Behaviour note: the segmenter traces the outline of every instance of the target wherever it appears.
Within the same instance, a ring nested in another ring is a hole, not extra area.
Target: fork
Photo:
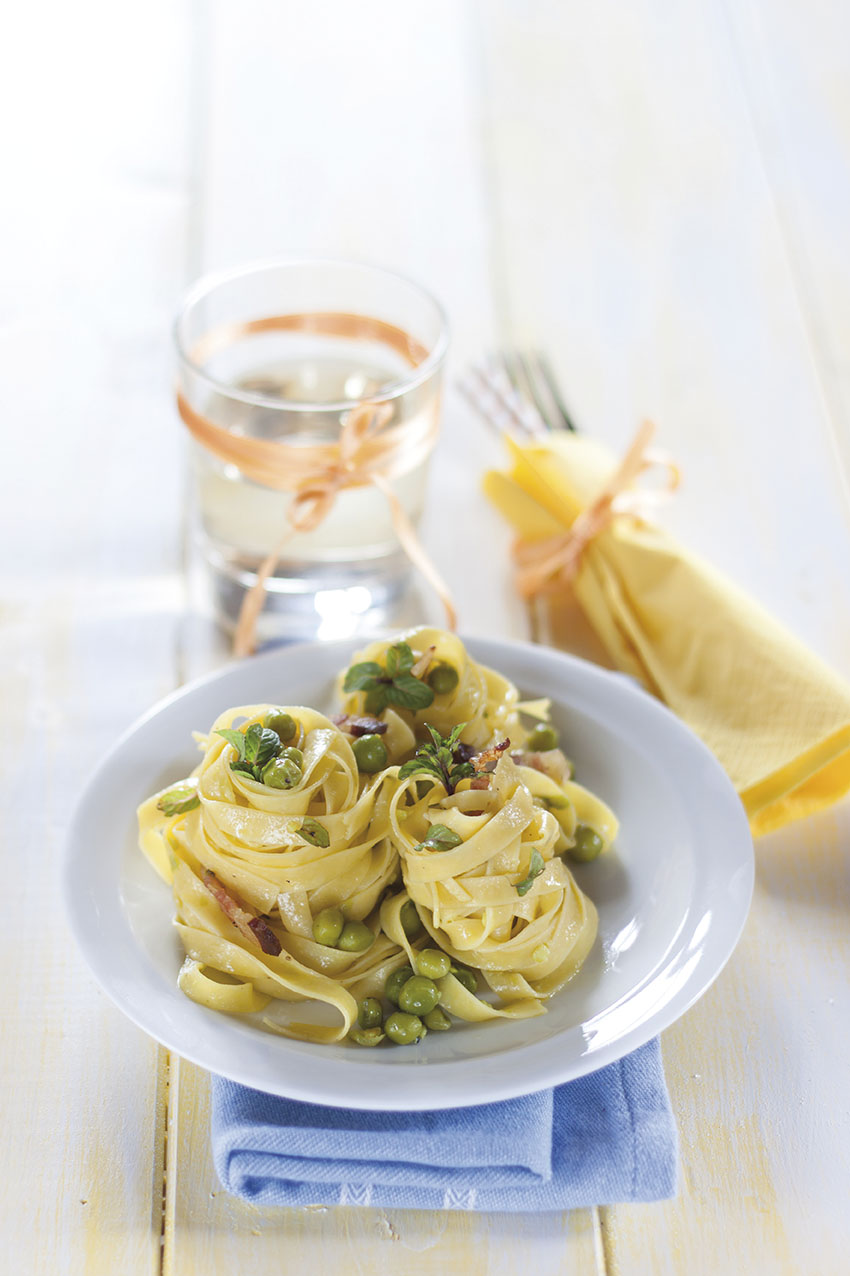
[[[500,433],[513,430],[522,434],[540,437],[557,430],[577,431],[547,358],[541,351],[515,351],[499,351],[474,366],[458,381],[458,388],[481,416]]]
[[[500,351],[473,365],[458,383],[459,390],[484,420],[501,435],[511,432],[527,438],[542,438],[559,431],[577,432],[547,358],[541,351]],[[576,603],[568,595],[563,599],[540,596],[529,601],[526,607],[532,641],[572,649],[599,661],[598,645]]]

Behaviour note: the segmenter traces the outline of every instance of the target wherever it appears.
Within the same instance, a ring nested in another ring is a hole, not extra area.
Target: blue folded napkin
[[[618,1202],[659,1200],[675,1194],[676,1134],[656,1039],[615,1063],[555,1089],[489,1105],[427,1112],[378,1112],[324,1107],[263,1094],[218,1077],[213,1078],[212,1141],[216,1169],[225,1189],[255,1204],[288,1206],[340,1204],[400,1208],[494,1211],[546,1211]]]

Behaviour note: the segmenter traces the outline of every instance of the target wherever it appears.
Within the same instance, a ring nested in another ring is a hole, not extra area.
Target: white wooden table
[[[454,330],[453,371],[497,342],[545,345],[583,428],[618,447],[646,414],[682,464],[687,483],[666,524],[750,590],[846,675],[850,673],[850,253],[850,10],[832,0],[596,0],[286,2],[154,0],[141,7],[86,0],[16,7],[0,76],[7,173],[3,210],[0,646],[4,885],[0,1269],[54,1274],[304,1272],[481,1273],[844,1273],[849,1258],[848,804],[760,842],[753,914],[734,958],[706,997],[662,1038],[681,1141],[681,1192],[673,1203],[533,1217],[347,1210],[257,1211],[226,1197],[215,1180],[208,1148],[208,1079],[137,1032],[95,987],[68,937],[57,890],[60,849],[72,802],[101,751],[153,700],[225,658],[222,642],[195,609],[184,566],[184,446],[172,407],[169,323],[183,287],[202,270],[266,255],[330,255],[375,261],[417,276],[445,300]],[[523,637],[527,622],[509,587],[507,531],[481,501],[477,479],[498,448],[450,396],[425,538],[457,594],[466,630]]]

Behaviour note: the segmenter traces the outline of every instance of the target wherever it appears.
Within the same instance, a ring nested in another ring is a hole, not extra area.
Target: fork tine
[[[532,356],[537,366],[537,375],[533,381],[533,385],[538,387],[542,385],[554,411],[555,421],[552,413],[541,409],[541,414],[551,427],[565,429],[574,432],[578,432],[562,398],[558,384],[547,357],[540,351],[536,351]],[[540,406],[538,394],[534,392],[535,402]]]
[[[514,430],[526,435],[542,435],[546,429],[532,405],[516,392],[509,378],[505,367],[498,358],[492,356],[481,363],[472,365],[458,383],[459,390],[488,424],[502,432]]]
[[[521,351],[501,350],[498,356],[514,391],[518,394],[523,402],[534,409],[543,427],[547,430],[551,427],[538,396],[536,395],[525,358]]]
[[[457,388],[483,421],[500,436],[507,427],[501,423],[503,412],[485,381],[484,386],[485,394],[482,395],[480,370],[473,364],[456,382]]]
[[[517,358],[522,368],[526,387],[526,394],[534,403],[541,417],[544,421],[549,431],[563,428],[561,416],[553,402],[550,394],[546,393],[548,385],[540,370],[539,366],[534,366],[537,358],[535,352],[531,352],[527,355],[519,351]]]
[[[503,402],[510,405],[511,412],[519,419],[522,427],[526,432],[539,436],[547,432],[547,423],[540,413],[535,401],[529,391],[523,372],[520,355],[503,350],[490,356],[488,364],[491,374],[491,382],[495,391]]]

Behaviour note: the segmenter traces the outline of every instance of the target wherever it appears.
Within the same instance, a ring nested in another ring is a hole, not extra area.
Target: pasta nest
[[[272,1029],[307,1040],[330,1042],[342,1040],[356,1021],[357,999],[382,983],[404,956],[386,936],[380,934],[366,952],[347,952],[315,942],[311,921],[322,908],[345,905],[345,917],[379,926],[376,905],[386,886],[399,877],[399,858],[389,836],[388,794],[381,774],[362,786],[349,740],[331,721],[313,709],[297,706],[285,709],[302,727],[297,742],[304,755],[302,782],[288,790],[275,790],[230,767],[236,753],[216,730],[261,722],[272,705],[234,707],[216,720],[208,736],[200,738],[205,754],[194,774],[200,804],[177,818],[162,815],[155,794],[139,810],[141,844],[154,866],[171,883],[176,907],[175,923],[189,960],[181,973],[180,987],[201,1003],[236,1013],[263,1009],[270,1000],[324,1002],[339,1013],[339,1025],[264,1022]],[[204,885],[204,873],[210,870],[221,885],[261,915],[281,946],[277,955],[250,946]],[[307,817],[319,822],[328,835],[328,847],[313,845],[300,831]]]
[[[460,739],[478,750],[485,747],[492,741],[509,736],[515,741],[526,736],[518,716],[519,693],[513,683],[497,672],[471,659],[457,635],[439,629],[422,626],[400,634],[390,642],[385,640],[372,643],[352,657],[351,664],[372,660],[383,665],[388,647],[397,643],[407,643],[417,657],[423,657],[433,647],[432,665],[450,665],[458,674],[457,687],[445,694],[436,694],[432,704],[415,718],[408,710],[397,708],[398,715],[409,724],[425,720],[442,735],[447,736],[457,723],[466,723]],[[343,675],[338,686],[345,713],[355,715],[365,712],[365,696],[361,691],[345,695],[342,691]]]
[[[501,757],[487,789],[472,789],[468,779],[449,797],[442,786],[415,776],[399,784],[390,802],[391,835],[400,855],[404,885],[432,939],[456,962],[479,969],[492,989],[505,999],[550,997],[576,972],[593,944],[597,928],[596,911],[555,851],[561,835],[559,823],[551,813],[536,804],[517,767],[508,756]],[[449,850],[432,849],[424,844],[430,829],[439,823],[461,838],[460,844]],[[536,862],[540,871],[528,882]]]

